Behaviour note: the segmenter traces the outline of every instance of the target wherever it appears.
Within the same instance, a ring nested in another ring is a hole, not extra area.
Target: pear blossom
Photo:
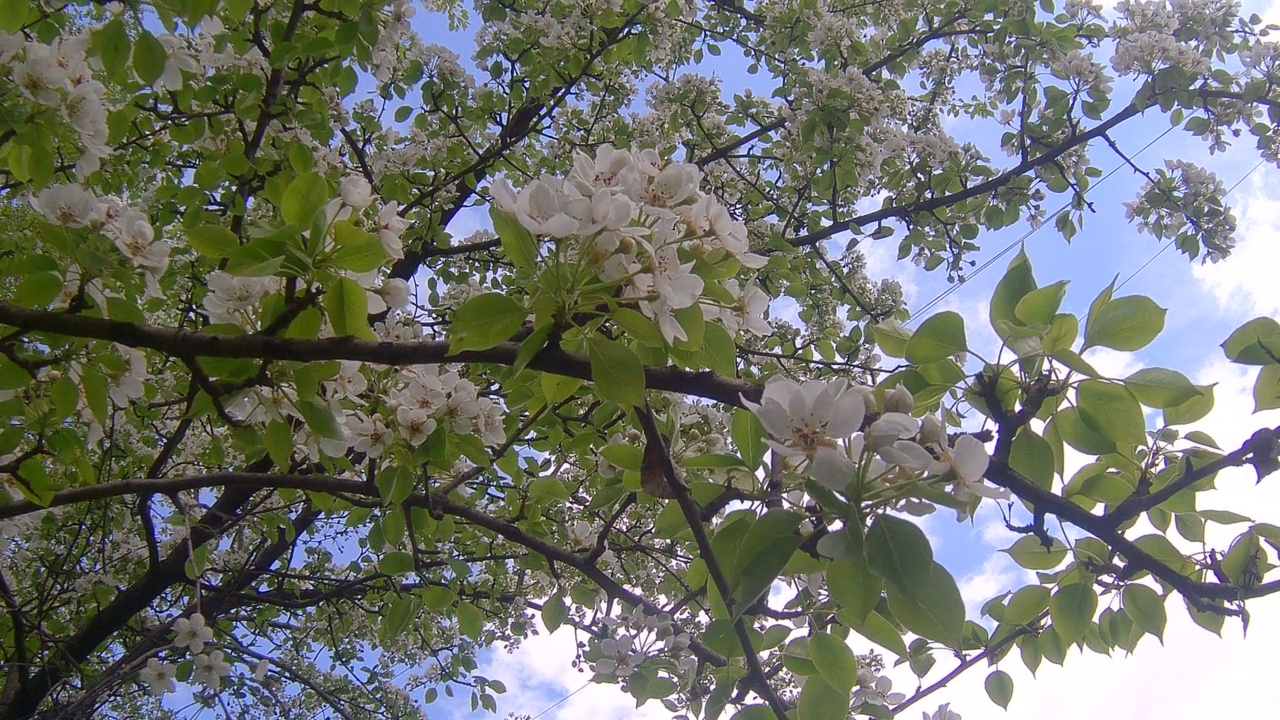
[[[412,296],[408,282],[399,278],[389,278],[383,284],[378,293],[385,302],[387,306],[398,309],[407,308],[412,302]]]
[[[800,384],[787,380],[773,380],[766,385],[759,404],[743,398],[744,406],[756,414],[767,432],[771,435],[770,446],[786,457],[807,457],[812,459],[820,447],[834,447],[837,439],[847,438],[860,428],[867,410],[860,394],[847,391],[847,384],[843,381],[810,380]]]
[[[923,720],[961,720],[960,714],[951,710],[949,702],[940,705],[938,709],[933,713],[923,712]]]
[[[341,180],[339,187],[339,192],[342,202],[346,205],[356,210],[363,210],[372,202],[372,188],[369,182],[364,177],[357,175],[348,175]]]
[[[266,677],[270,667],[269,662],[266,658],[262,658],[255,666],[253,676],[258,682],[262,682]]]
[[[205,643],[213,641],[213,629],[205,625],[206,621],[202,614],[197,612],[188,617],[181,617],[174,621],[173,627],[175,634],[173,646],[188,649],[193,653],[199,653],[203,650]]]
[[[175,665],[164,663],[157,658],[148,658],[147,665],[139,673],[140,680],[148,686],[148,693],[156,698],[176,690],[175,678],[177,669]]]
[[[29,199],[30,206],[50,221],[65,227],[86,227],[98,213],[100,204],[95,195],[78,184],[48,186]]]
[[[183,82],[182,71],[197,73],[202,72],[202,67],[182,44],[182,39],[172,34],[164,34],[157,38],[165,50],[166,60],[162,74],[155,82],[154,87],[158,90],[180,90]]]
[[[194,664],[192,675],[194,681],[205,685],[216,692],[220,689],[222,678],[229,676],[231,666],[224,658],[222,651],[214,650],[210,652],[198,654],[193,658]]]
[[[885,393],[884,408],[886,412],[910,414],[914,407],[914,397],[903,385],[899,385]]]
[[[857,684],[852,697],[852,707],[856,708],[864,704],[869,704],[889,707],[903,702],[906,698],[905,693],[892,692],[892,680],[885,676],[878,676],[868,668],[860,668],[857,675]]]
[[[409,224],[408,220],[398,215],[398,203],[393,201],[382,206],[377,219],[379,238],[389,257],[400,260],[404,257],[403,248],[400,236]]]
[[[493,183],[491,191],[499,208],[515,216],[522,226],[534,234],[562,238],[578,232],[580,222],[564,211],[561,194],[548,180],[536,180],[524,188],[516,195],[504,178]]]
[[[919,421],[906,414],[895,412],[886,412],[871,425],[866,434],[868,446],[874,450],[890,445],[900,440],[914,436],[919,428]]]
[[[846,491],[854,478],[858,468],[851,460],[840,451],[826,447],[818,449],[807,471],[809,475],[820,484],[832,490],[840,492]]]
[[[435,430],[437,426],[436,420],[430,417],[425,410],[407,405],[401,405],[396,411],[396,418],[397,424],[406,440],[414,447],[421,445]]]

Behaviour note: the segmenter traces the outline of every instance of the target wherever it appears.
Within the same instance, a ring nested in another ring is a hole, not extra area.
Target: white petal
[[[990,459],[982,443],[972,436],[964,435],[957,439],[952,453],[953,457],[953,465],[958,475],[966,481],[977,481],[982,479],[989,464]]]
[[[808,474],[819,483],[828,488],[837,491],[843,491],[847,489],[852,481],[856,472],[856,466],[846,457],[841,453],[829,448],[820,448],[808,469]]]

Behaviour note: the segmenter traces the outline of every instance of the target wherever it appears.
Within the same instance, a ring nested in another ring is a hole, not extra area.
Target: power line
[[[532,716],[531,720],[538,720],[552,710],[565,702],[593,683],[589,680],[577,689],[565,696],[555,702],[536,715]]]
[[[1024,234],[1007,245],[1001,251],[978,267],[975,271],[940,293],[918,310],[912,313],[912,317],[906,324],[913,322],[916,318],[923,317],[927,311],[948,297],[992,265],[1049,223],[1049,221],[1028,230]],[[1174,129],[1172,125],[1150,141],[1131,157],[1136,158],[1167,135]],[[1128,163],[1121,163],[1108,172],[1094,184],[1093,189],[1098,187],[1121,169],[1128,166]],[[1070,208],[1070,201],[1060,207],[1049,217],[1054,218]]]

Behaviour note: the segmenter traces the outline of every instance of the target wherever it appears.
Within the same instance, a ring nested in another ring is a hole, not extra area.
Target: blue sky
[[[1221,264],[1202,266],[1171,249],[1156,256],[1162,243],[1125,223],[1122,201],[1135,197],[1143,180],[1124,167],[1091,194],[1097,209],[1069,245],[1050,224],[1027,238],[1025,246],[1041,286],[1063,278],[1071,281],[1063,309],[1083,317],[1092,298],[1118,274],[1122,281],[1150,261],[1118,294],[1145,294],[1169,310],[1164,333],[1145,350],[1130,356],[1103,349],[1086,355],[1101,372],[1121,377],[1145,365],[1175,368],[1200,383],[1218,382],[1218,408],[1198,426],[1218,437],[1224,448],[1236,447],[1258,427],[1280,425],[1280,412],[1251,416],[1252,375],[1226,364],[1217,346],[1237,325],[1260,314],[1280,315],[1280,293],[1274,276],[1280,269],[1280,171],[1265,166],[1249,174],[1258,159],[1249,137],[1227,152],[1211,156],[1201,142],[1175,129],[1135,159],[1147,168],[1158,167],[1166,157],[1181,157],[1214,170],[1228,187],[1245,178],[1229,199],[1239,222],[1237,253]],[[1007,714],[990,704],[980,686],[986,673],[979,667],[922,705],[930,710],[947,700],[968,719],[1001,716],[1050,720],[1094,712],[1117,718],[1270,717],[1275,714],[1258,691],[1274,681],[1264,675],[1270,649],[1280,643],[1280,600],[1255,602],[1249,642],[1241,643],[1239,623],[1229,623],[1222,641],[1192,627],[1176,598],[1169,601],[1170,626],[1163,649],[1149,636],[1129,660],[1071,656],[1063,669],[1044,666],[1034,683],[1014,655],[1000,666],[1014,676],[1017,690]],[[971,523],[957,523],[945,512],[931,516],[925,525],[940,559],[957,576],[971,608],[1023,580],[1025,574],[997,551],[1017,538],[1002,529],[998,514],[988,508]],[[481,672],[506,682],[511,692],[499,698],[499,718],[510,712],[537,714],[581,686],[587,677],[571,668],[573,637],[565,632],[532,639],[517,652],[490,651]],[[865,246],[871,278],[892,277],[902,283],[909,306],[918,309],[948,288],[944,274],[920,272],[913,266],[896,262],[897,240],[891,239]],[[933,309],[959,311],[967,320],[971,344],[993,350],[997,344],[986,322],[986,304],[1012,253],[971,279]],[[589,687],[543,717],[611,719],[671,716],[654,702],[637,711],[630,699],[612,687]],[[1218,491],[1201,506],[1236,510],[1260,519],[1280,520],[1280,491],[1254,486],[1247,472],[1221,478]],[[1125,125],[1115,137],[1131,155],[1169,128],[1165,117],[1154,114]],[[416,19],[424,41],[446,45],[468,59],[472,46],[467,32],[449,32],[437,15]],[[763,81],[742,71],[727,54],[704,68],[721,76],[726,95]],[[982,263],[1029,230],[1025,224],[980,237],[981,251],[973,258]],[[985,138],[960,121],[948,128],[958,139],[981,143],[993,158],[1002,157]],[[481,212],[461,214],[451,229],[458,238],[488,223]],[[429,709],[433,717],[460,718],[472,715],[466,702],[456,706],[439,704]],[[1123,162],[1105,146],[1093,146],[1090,155],[1107,171]],[[1280,20],[1280,6],[1248,1],[1244,10]],[[908,672],[892,672],[899,690],[910,693],[915,682]],[[946,658],[939,658],[937,675],[951,668]],[[1224,531],[1217,539],[1228,542],[1233,533]]]

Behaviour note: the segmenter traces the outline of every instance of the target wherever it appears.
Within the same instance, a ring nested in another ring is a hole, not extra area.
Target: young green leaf
[[[134,70],[140,81],[147,85],[151,85],[163,75],[167,58],[164,47],[156,37],[145,30],[141,30],[138,34],[133,47],[133,62]]]
[[[485,350],[507,340],[519,330],[528,316],[527,309],[502,293],[485,293],[469,299],[454,312],[452,323],[449,328],[450,354],[471,350]]]
[[[820,676],[809,676],[800,692],[797,704],[798,720],[846,720],[849,715],[849,692],[833,687]]]
[[[1005,671],[995,670],[988,675],[984,682],[985,690],[992,701],[1007,710],[1013,694],[1013,680]]]
[[[905,356],[907,361],[920,365],[943,359],[964,351],[967,347],[963,317],[958,313],[951,311],[945,311],[927,318],[906,343]]]
[[[1155,636],[1162,641],[1167,619],[1164,604],[1164,598],[1152,588],[1140,584],[1132,583],[1126,586],[1122,594],[1124,609],[1137,626],[1145,632]]]
[[[934,561],[920,582],[909,586],[891,584],[887,590],[890,610],[895,618],[907,629],[923,637],[942,643],[948,647],[957,648],[961,642],[965,618],[964,600],[950,572]]]
[[[1125,379],[1124,383],[1143,405],[1154,408],[1163,409],[1177,407],[1201,395],[1200,391],[1182,374],[1176,371],[1159,368],[1145,368],[1134,373]]]
[[[490,205],[490,217],[505,254],[519,270],[533,270],[537,262],[537,246],[533,235],[511,215],[494,205]]]
[[[1235,330],[1221,345],[1227,358],[1236,363],[1251,365],[1269,365],[1278,364],[1276,358],[1280,358],[1280,322],[1273,318],[1264,316],[1248,321]]]
[[[1101,346],[1126,351],[1136,351],[1146,346],[1163,330],[1166,311],[1149,298],[1142,296],[1129,296],[1111,300],[1103,306],[1096,315],[1092,315],[1086,327],[1084,348]]]
[[[638,356],[628,347],[619,343],[599,337],[593,337],[588,340],[588,355],[596,391],[601,398],[625,407],[644,405],[645,376],[643,366]]]
[[[281,212],[285,221],[305,228],[310,226],[316,215],[329,199],[329,189],[326,180],[312,171],[298,176],[287,186],[281,204]]]
[[[926,581],[932,568],[933,556],[927,538],[917,525],[907,520],[889,515],[879,515],[867,531],[865,548],[869,565],[874,572],[892,584],[905,588],[921,585]]]
[[[368,324],[367,291],[351,278],[338,278],[327,287],[322,303],[336,336],[352,336],[372,340],[374,336]]]
[[[822,679],[834,688],[847,692],[851,691],[857,680],[858,664],[854,654],[844,640],[825,632],[819,631],[809,635],[809,650],[810,656]]]
[[[1098,603],[1098,597],[1090,584],[1081,582],[1068,585],[1060,588],[1050,601],[1050,615],[1057,634],[1065,645],[1071,645],[1084,636],[1088,626],[1092,622]]]

